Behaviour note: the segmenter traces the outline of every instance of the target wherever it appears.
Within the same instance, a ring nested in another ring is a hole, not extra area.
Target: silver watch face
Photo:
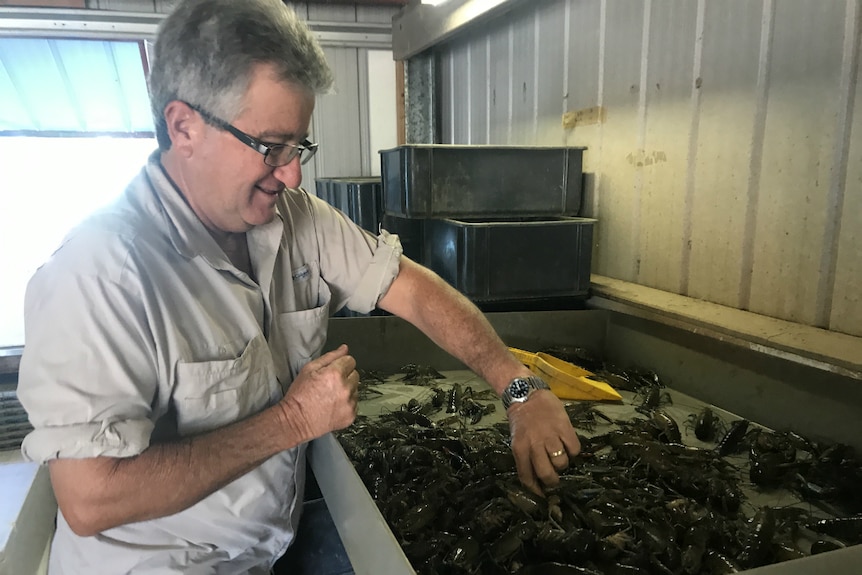
[[[525,399],[529,394],[531,387],[527,380],[518,378],[512,381],[509,387],[509,396],[515,401]]]

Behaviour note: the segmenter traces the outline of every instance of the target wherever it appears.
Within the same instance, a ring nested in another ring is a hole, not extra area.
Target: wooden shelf
[[[862,380],[862,338],[770,317],[599,275],[591,275],[591,297],[587,303],[589,307],[627,313],[708,335],[758,351],[842,375]]]

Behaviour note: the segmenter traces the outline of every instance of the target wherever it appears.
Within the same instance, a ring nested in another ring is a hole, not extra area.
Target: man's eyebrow
[[[294,133],[287,133],[276,131],[265,131],[257,136],[257,139],[265,142],[276,143],[299,142],[305,140],[308,136],[308,132],[303,136],[298,136]]]

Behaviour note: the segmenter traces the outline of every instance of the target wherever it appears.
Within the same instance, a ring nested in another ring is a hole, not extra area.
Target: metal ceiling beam
[[[451,37],[466,28],[498,16],[510,10],[518,4],[528,0],[448,0],[436,6],[415,1],[395,15],[393,19],[393,53],[396,60],[407,59]]]
[[[360,23],[338,22],[308,21],[307,24],[323,46],[348,47],[356,47],[374,49],[391,49],[392,43],[392,25],[387,23]]]
[[[165,18],[165,14],[72,9],[9,8],[2,7],[0,11],[0,36],[58,37],[127,40],[155,39],[159,24]],[[390,49],[392,44],[391,25],[383,23],[361,23],[309,21],[308,25],[323,46],[368,48],[373,49]]]
[[[0,35],[11,36],[96,38],[103,39],[125,39],[140,40],[154,37],[159,24],[164,18],[165,14],[120,12],[82,9],[8,8],[0,8]]]
[[[409,0],[301,0],[308,4],[334,4],[343,5],[345,4],[367,6],[404,6],[408,4]]]

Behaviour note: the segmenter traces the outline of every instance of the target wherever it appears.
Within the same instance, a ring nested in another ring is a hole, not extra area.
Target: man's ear
[[[184,157],[190,157],[193,151],[195,141],[199,138],[199,132],[202,127],[202,119],[186,104],[176,99],[167,104],[163,112],[166,124],[167,131],[171,141],[171,149],[175,150]]]

